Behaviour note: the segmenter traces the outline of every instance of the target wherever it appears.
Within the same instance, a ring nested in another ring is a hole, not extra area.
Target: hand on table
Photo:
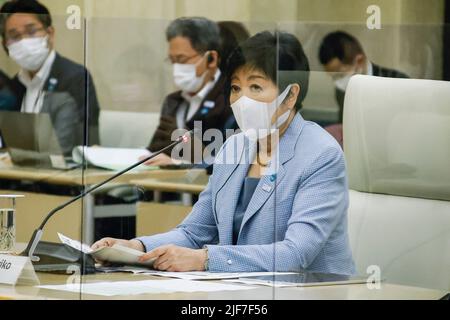
[[[156,248],[140,257],[140,263],[151,259],[155,259],[153,266],[157,270],[174,272],[203,271],[205,270],[205,264],[207,257],[206,249],[193,249],[185,248],[173,245],[167,245]]]

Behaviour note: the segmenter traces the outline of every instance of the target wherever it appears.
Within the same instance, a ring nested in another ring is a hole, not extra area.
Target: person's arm
[[[135,238],[144,244],[147,252],[164,245],[174,245],[187,248],[196,249],[202,248],[204,244],[217,242],[218,232],[216,222],[212,213],[211,194],[211,180],[207,187],[200,195],[199,199],[186,219],[176,228],[166,233],[150,236]]]
[[[171,138],[172,132],[178,128],[176,120],[176,116],[170,105],[169,101],[173,101],[170,96],[166,96],[163,103],[161,107],[159,122],[157,127],[152,137],[147,149],[152,152],[160,149],[166,146],[171,143]],[[164,154],[170,155],[171,150],[169,150]]]
[[[224,272],[279,271],[285,271],[298,272],[308,268],[322,249],[338,223],[346,213],[348,202],[348,196],[344,158],[341,151],[334,147],[314,161],[310,167],[296,193],[295,199],[284,240],[266,245],[246,245],[232,246],[208,245],[209,271]]]
[[[90,145],[99,144],[99,127],[98,129],[100,107],[97,98],[95,86],[91,74],[85,69],[81,69],[75,73],[68,79],[67,79],[65,91],[69,92],[77,103],[79,120],[84,124],[87,119],[88,123],[89,135],[88,139],[84,139],[86,144]],[[86,110],[88,115],[86,119]],[[88,105],[85,105],[87,101]]]
[[[88,144],[93,145],[100,144],[99,129],[99,124],[100,106],[98,100],[93,78],[90,72],[87,70],[88,80],[88,95],[89,129],[89,135]]]
[[[79,121],[77,115],[77,106],[75,101],[69,93],[65,92],[51,92],[47,94],[45,101],[50,104],[49,109],[51,120],[60,145],[64,155],[68,156],[71,155],[73,149],[79,141],[83,140],[83,136],[82,125]]]

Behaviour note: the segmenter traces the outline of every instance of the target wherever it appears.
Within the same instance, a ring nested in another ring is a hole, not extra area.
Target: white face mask
[[[248,137],[253,139],[257,137],[257,138],[261,139],[266,137],[285,123],[288,119],[290,114],[290,110],[278,117],[275,124],[272,125],[272,118],[278,108],[284,101],[291,89],[292,85],[289,85],[281,95],[271,103],[262,102],[243,96],[233,103],[231,107],[236,120],[240,128]]]
[[[353,75],[354,74],[351,74],[338,79],[334,81],[335,86],[340,90],[342,91],[346,91],[346,89],[350,80]]]
[[[362,74],[364,73],[363,70],[356,68],[355,69],[355,70],[340,78],[335,80],[334,81],[335,86],[342,91],[346,91],[349,82],[352,76],[358,74]]]
[[[201,88],[204,82],[207,72],[205,71],[199,78],[196,74],[197,64],[203,60],[201,60],[196,64],[183,64],[175,63],[173,66],[173,74],[175,85],[180,89],[186,92],[191,93],[198,92]]]
[[[9,55],[19,66],[28,71],[37,71],[43,64],[45,60],[48,56],[50,51],[48,44],[48,38],[46,35],[45,37],[31,38],[26,38],[19,41],[8,46]]]

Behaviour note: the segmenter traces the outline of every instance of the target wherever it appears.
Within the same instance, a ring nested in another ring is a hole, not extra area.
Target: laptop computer
[[[0,131],[2,143],[8,152],[14,165],[23,166],[28,166],[41,168],[72,169],[80,166],[73,162],[70,157],[64,156],[59,142],[51,121],[49,114],[45,113],[35,114],[5,111],[0,111]]]

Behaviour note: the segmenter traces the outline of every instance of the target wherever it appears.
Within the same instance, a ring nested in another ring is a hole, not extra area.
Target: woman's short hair
[[[228,79],[227,94],[228,98],[230,93],[231,77],[241,67],[246,66],[259,71],[265,75],[277,85],[281,93],[289,84],[296,83],[300,85],[301,90],[295,106],[297,110],[301,109],[302,103],[306,96],[308,89],[310,68],[308,60],[298,39],[290,33],[277,31],[273,33],[268,31],[264,31],[255,35],[244,42],[232,53],[227,62],[226,74]]]
[[[223,72],[226,68],[227,59],[231,54],[239,45],[250,37],[249,31],[246,28],[242,23],[234,21],[219,21],[217,24],[219,28],[220,32],[220,37],[221,41],[220,48],[220,55],[221,59],[220,66],[220,70]]]

